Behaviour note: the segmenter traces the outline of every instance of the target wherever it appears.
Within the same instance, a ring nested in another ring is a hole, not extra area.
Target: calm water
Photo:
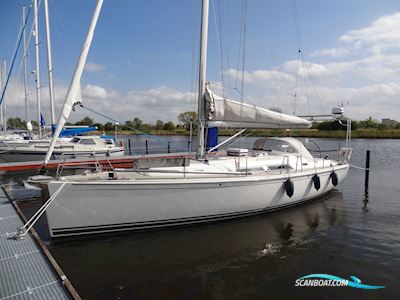
[[[50,250],[81,296],[86,299],[291,299],[330,299],[335,298],[400,299],[400,248],[400,140],[352,140],[353,151],[352,164],[365,165],[365,150],[371,149],[371,166],[369,200],[365,207],[364,198],[364,172],[353,168],[345,181],[332,194],[308,204],[273,213],[226,222],[159,231],[102,236],[94,238],[73,239],[49,243]],[[294,287],[295,279],[311,273],[326,273],[348,278],[353,274],[366,284],[387,286],[381,290],[359,290],[351,288],[317,287]],[[163,137],[160,146],[166,152],[167,140],[171,140],[171,149],[184,149],[188,146],[184,137]],[[339,141],[316,139],[321,149],[337,148]],[[4,174],[2,182],[19,182],[26,174],[14,175]],[[132,142],[137,153],[144,149],[144,137]],[[14,186],[13,197],[20,198],[32,196]],[[46,231],[42,223],[38,229],[48,241]],[[252,137],[241,142],[243,146],[252,142]],[[33,210],[34,204],[24,208],[28,213]]]

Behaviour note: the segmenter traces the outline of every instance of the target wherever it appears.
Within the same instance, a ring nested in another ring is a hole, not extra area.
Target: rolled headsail
[[[61,115],[56,128],[52,137],[51,143],[47,153],[44,162],[45,166],[48,162],[52,154],[58,138],[70,114],[74,104],[80,96],[80,82],[83,71],[91,44],[94,34],[95,29],[97,22],[101,9],[104,0],[97,0],[97,2],[92,18],[79,58],[68,90]]]
[[[312,125],[310,121],[296,116],[277,112],[260,107],[243,103],[233,100],[221,97],[215,94],[208,88],[206,88],[206,92],[204,97],[205,101],[205,113],[209,128],[210,127],[220,127],[243,128],[282,128],[286,129],[293,128],[308,128]]]

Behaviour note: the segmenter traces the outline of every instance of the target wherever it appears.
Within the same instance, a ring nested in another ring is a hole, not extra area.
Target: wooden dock
[[[137,159],[162,158],[176,158],[181,157],[188,156],[188,152],[185,153],[156,154],[138,155],[130,155],[118,157],[111,157],[107,159],[100,158],[96,160],[102,165],[107,166],[110,162],[114,168],[129,168],[133,166],[133,161]],[[42,167],[43,163],[42,161],[29,161],[27,162],[18,162],[0,163],[0,171],[17,171],[38,170]],[[97,161],[94,159],[80,158],[68,159],[68,165],[71,166],[75,165],[78,166],[83,167],[86,165],[92,165]],[[53,169],[57,168],[60,163],[60,160],[51,160],[46,166],[47,169]]]
[[[0,300],[12,299],[81,299],[50,253],[47,248],[34,229],[27,234],[24,239],[18,240],[14,238],[17,230],[23,226],[24,218],[19,209],[15,204],[11,202],[2,188],[0,188]]]

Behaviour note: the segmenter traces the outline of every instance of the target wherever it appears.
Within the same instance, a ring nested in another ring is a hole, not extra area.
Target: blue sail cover
[[[43,114],[40,114],[40,127],[43,128],[46,124]]]
[[[218,145],[218,127],[211,127],[213,128],[208,128],[207,136],[207,140],[206,149],[208,150]]]
[[[61,137],[70,136],[75,136],[83,133],[92,131],[97,130],[97,127],[83,127],[79,128],[63,128],[59,136]],[[52,127],[52,131],[54,132],[55,128],[54,124]]]

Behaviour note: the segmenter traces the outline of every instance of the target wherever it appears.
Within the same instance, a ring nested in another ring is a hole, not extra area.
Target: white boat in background
[[[104,138],[100,136],[77,136],[73,137],[59,138],[57,142],[51,157],[53,159],[59,159],[63,153],[68,153],[70,157],[77,157],[85,155],[116,157],[117,156],[124,156],[124,147],[117,144],[116,140],[111,137]],[[20,142],[7,143],[5,147],[0,147],[0,162],[31,161],[41,161],[45,157],[50,145],[50,140],[24,140]]]
[[[27,130],[8,132],[7,129],[5,109],[2,109],[1,115],[3,130],[0,136],[0,162],[41,161],[44,159],[52,141],[52,126],[48,126],[49,134],[45,134],[45,126],[38,125],[38,134],[34,136],[32,124],[28,119],[27,104],[27,83],[26,72],[27,48],[25,36],[25,9],[23,6],[22,11],[22,34],[24,51],[23,58],[24,69],[25,105],[25,119],[27,126]],[[61,128],[63,135],[58,135],[55,143],[54,150],[51,156],[52,159],[57,159],[64,153],[68,153],[71,157],[91,154],[95,156],[120,156],[124,155],[124,147],[118,144],[116,140],[111,137],[93,136],[76,136],[76,132],[80,131],[78,134],[95,130],[97,127],[79,126],[69,126]],[[48,0],[44,0],[44,12],[46,33],[47,59],[51,124],[55,124],[54,100],[53,79],[53,72],[48,4]],[[40,75],[38,29],[38,1],[34,0],[32,4],[34,10],[34,14],[36,69],[34,73],[36,77],[36,92],[38,111],[37,110],[38,124],[42,123],[40,91]],[[79,84],[75,98],[75,103],[82,103],[82,99]],[[1,81],[5,83],[6,72],[4,64],[1,74]],[[69,131],[75,132],[72,134],[65,134]]]
[[[39,216],[46,210],[51,237],[57,237],[164,227],[214,221],[239,217],[280,209],[306,202],[329,192],[346,177],[349,167],[349,159],[352,151],[349,147],[350,133],[348,126],[347,147],[338,149],[338,160],[313,157],[300,140],[292,138],[264,138],[257,140],[252,149],[229,149],[216,152],[224,142],[207,151],[205,147],[205,129],[209,126],[264,128],[308,128],[311,123],[303,118],[275,112],[266,109],[217,96],[205,84],[206,66],[208,19],[208,0],[203,0],[202,9],[202,26],[200,48],[198,114],[198,148],[195,160],[188,152],[188,157],[180,159],[161,159],[137,160],[133,169],[119,169],[88,171],[80,175],[64,176],[60,174],[48,183],[50,197],[37,214]],[[67,96],[66,103],[58,128],[62,127],[69,114],[74,93],[78,83],[93,33],[102,1],[98,0],[90,29]],[[46,164],[53,151],[58,134],[55,134],[44,164]]]

